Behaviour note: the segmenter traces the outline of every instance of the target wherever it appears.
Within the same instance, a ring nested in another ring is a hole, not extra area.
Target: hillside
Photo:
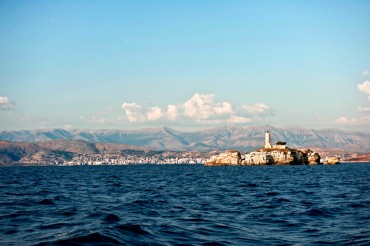
[[[153,151],[143,147],[121,144],[95,143],[83,141],[57,140],[31,143],[2,141],[0,139],[0,165],[25,165],[29,164],[44,165],[100,165],[104,164],[108,165],[141,164],[162,164],[201,163],[215,153],[195,152],[189,152],[185,151],[181,152],[171,151]]]
[[[366,153],[370,153],[370,133],[346,131],[335,129],[327,129],[317,130],[298,127],[279,128],[271,126],[249,126],[245,127],[235,126],[227,126],[194,132],[188,132],[178,131],[167,127],[136,130],[131,131],[125,130],[64,130],[60,129],[44,130],[36,130],[4,131],[0,132],[0,140],[23,142],[35,142],[55,140],[67,140],[122,144],[140,146],[153,150],[194,151],[207,151],[233,149],[243,152],[248,152],[260,148],[264,141],[264,130],[269,129],[271,133],[272,142],[282,141],[286,142],[292,147],[313,147],[329,149],[335,149],[353,152]]]
[[[148,151],[146,148],[122,144],[108,144],[94,143],[83,141],[56,140],[54,141],[49,141],[32,143],[18,142],[0,141],[0,161],[5,162],[19,161],[23,158],[32,156],[36,154],[43,155],[43,156],[50,155],[60,155],[65,157],[71,154],[83,154],[87,155],[98,154],[108,154],[115,155],[121,154],[128,151],[141,151],[143,152]]]

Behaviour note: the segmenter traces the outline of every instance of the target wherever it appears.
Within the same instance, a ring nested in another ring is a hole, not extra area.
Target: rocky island
[[[205,163],[206,166],[225,166],[248,165],[313,165],[320,164],[320,155],[308,149],[304,151],[287,147],[285,142],[277,142],[275,146],[271,145],[270,140],[270,132],[266,130],[265,135],[265,144],[264,148],[259,149],[250,153],[243,155],[238,151],[234,150],[229,150],[222,153],[218,155],[211,156]],[[335,160],[335,163],[333,163],[330,161],[326,164],[339,164],[339,160]]]

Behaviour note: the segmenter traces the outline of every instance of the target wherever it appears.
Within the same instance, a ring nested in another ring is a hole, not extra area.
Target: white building
[[[265,133],[265,148],[268,149],[274,148],[277,149],[286,149],[286,142],[277,142],[275,146],[271,145],[270,138],[270,132],[267,130]]]

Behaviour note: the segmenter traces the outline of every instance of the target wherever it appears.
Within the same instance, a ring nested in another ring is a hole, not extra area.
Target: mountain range
[[[79,154],[81,153],[89,155],[96,154],[120,154],[134,152],[149,152],[149,150],[143,147],[134,146],[123,144],[95,143],[82,141],[59,140],[36,142],[31,143],[29,142],[15,142],[1,141],[0,139],[0,161],[18,161],[26,156],[31,156],[36,153],[47,153],[47,152],[55,154],[64,155],[69,155],[70,153]]]
[[[168,127],[154,128],[135,130],[66,130],[62,129],[5,131],[0,131],[0,140],[19,142],[39,142],[57,140],[77,140],[98,143],[108,143],[132,145],[144,147],[153,150],[192,151],[208,151],[232,149],[247,152],[260,148],[264,145],[264,131],[269,130],[271,134],[271,139],[273,144],[278,141],[285,141],[289,147],[316,147],[330,149],[335,149],[363,153],[370,153],[370,133],[350,131],[344,131],[336,129],[323,129],[321,130],[309,129],[297,126],[281,128],[265,125],[263,126],[228,126],[220,127],[194,132],[187,132],[175,130]]]

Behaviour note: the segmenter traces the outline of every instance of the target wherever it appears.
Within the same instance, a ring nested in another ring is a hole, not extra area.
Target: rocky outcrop
[[[294,156],[291,152],[278,150],[273,150],[269,151],[255,151],[245,155],[243,160],[241,161],[242,165],[264,165],[283,164],[289,164],[293,162],[294,162]]]
[[[218,155],[212,157],[206,161],[205,165],[208,166],[248,165],[287,165],[320,164],[320,157],[318,154],[308,150],[306,152],[294,149],[261,149],[242,156],[239,151],[227,151]]]
[[[340,158],[338,157],[330,157],[326,159],[323,163],[325,165],[332,165],[339,164],[340,162]]]
[[[229,150],[225,152],[218,155],[211,156],[205,163],[206,166],[230,166],[235,165],[233,166],[240,165],[241,163],[241,155],[239,151],[231,150]]]
[[[320,159],[321,159],[319,154],[314,152],[310,150],[308,150],[306,151],[307,157],[307,161],[309,165],[315,165],[320,164]]]
[[[245,155],[244,159],[241,163],[244,165],[289,165],[308,164],[309,162],[308,154],[299,150],[291,149],[286,149],[282,150],[278,149],[260,149],[262,150],[255,151]]]

